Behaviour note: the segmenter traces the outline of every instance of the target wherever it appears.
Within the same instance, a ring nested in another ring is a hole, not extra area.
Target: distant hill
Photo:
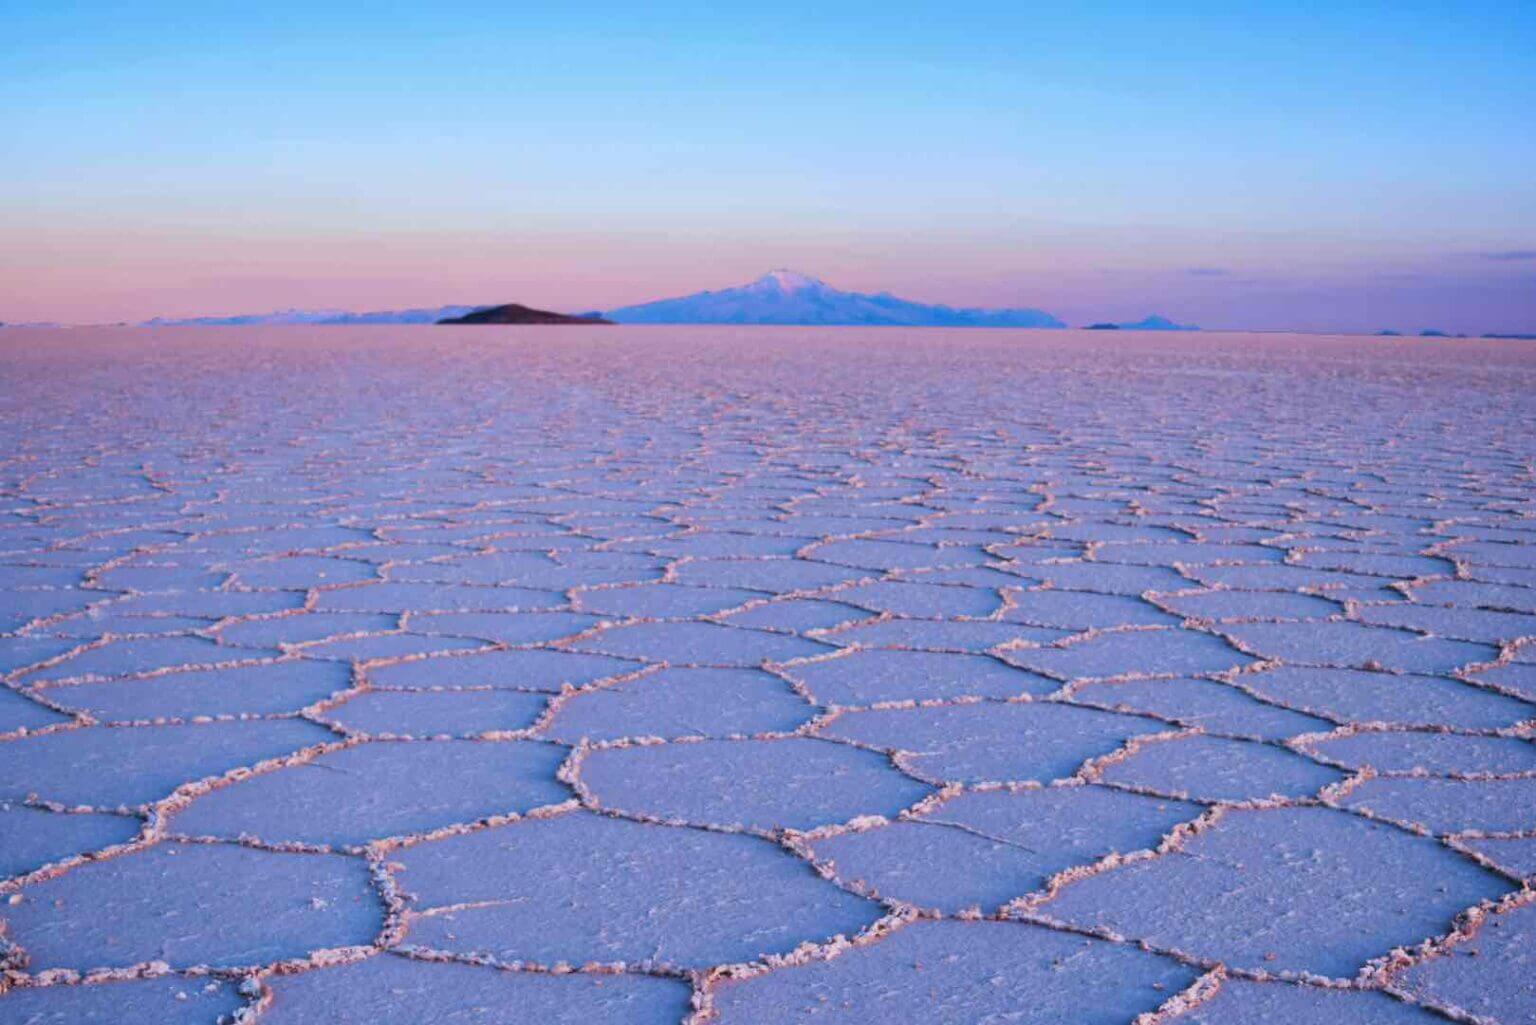
[[[610,324],[614,322],[595,315],[570,315],[534,309],[513,303],[475,310],[462,315],[440,319],[435,323],[450,325],[504,325],[511,324],[534,325],[551,325]]]
[[[1137,322],[1123,323],[1118,324],[1119,328],[1126,330],[1159,331],[1196,331],[1200,329],[1196,326],[1179,324],[1159,315],[1150,315]]]
[[[1049,313],[1034,308],[1000,309],[961,308],[924,304],[896,297],[888,293],[867,294],[837,290],[821,281],[789,270],[775,270],[748,284],[717,291],[709,291],[610,310],[602,315],[619,324],[738,324],[1060,328],[1067,326]]]
[[[304,310],[292,309],[259,314],[181,318],[157,318],[144,322],[143,326],[238,326],[261,325],[434,324],[446,318],[459,317],[486,307],[481,306],[451,305],[434,308],[418,308],[390,311],[356,312],[341,310]]]

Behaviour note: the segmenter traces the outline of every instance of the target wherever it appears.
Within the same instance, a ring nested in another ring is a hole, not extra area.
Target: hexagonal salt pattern
[[[293,842],[315,845],[363,845],[372,840],[430,832],[456,824],[526,812],[565,801],[570,792],[554,778],[564,752],[554,745],[533,741],[484,742],[449,740],[445,741],[376,742],[328,752],[252,776],[211,792],[170,815],[168,828],[174,833],[232,839],[250,837],[274,843]],[[431,762],[441,779],[419,771],[423,762]]]
[[[1436,1006],[1489,1020],[1528,1021],[1536,1017],[1536,923],[1536,905],[1529,901],[1485,916],[1433,955],[1395,974],[1394,981],[1409,994]]]
[[[1188,802],[1155,798],[1094,785],[966,792],[888,826],[830,836],[812,844],[815,855],[832,866],[838,876],[881,897],[952,914],[971,908],[990,911],[1044,887],[1057,872],[1112,856],[1154,848],[1175,825],[1196,818],[1204,809]],[[953,871],[963,863],[966,872]]]
[[[166,975],[148,978],[101,982],[87,985],[53,985],[16,988],[0,995],[0,1019],[33,1025],[201,1025],[230,1021],[249,1004],[232,982],[215,979]]]
[[[1507,882],[1432,840],[1327,807],[1283,807],[1232,811],[1207,828],[1171,844],[1167,855],[1133,862],[1064,883],[1053,897],[1036,907],[1051,920],[1086,927],[1102,928],[1204,961],[1254,970],[1271,968],[1344,979],[1355,977],[1371,959],[1398,947],[1450,932],[1456,915],[1474,904],[1500,897],[1511,889]],[[1207,899],[1190,901],[1189,894],[1204,894]]]
[[[872,815],[894,816],[934,791],[902,774],[886,758],[870,751],[813,738],[787,738],[779,740],[713,741],[604,748],[586,755],[580,774],[596,805],[666,821],[774,830],[778,828],[809,830]]]
[[[436,1021],[462,1021],[485,1025],[518,1025],[533,1021],[562,1025],[586,1025],[596,1022],[630,1025],[680,1021],[689,1010],[690,988],[683,980],[635,974],[561,974],[523,972],[382,954],[359,962],[293,975],[276,976],[270,980],[271,1002],[258,1020],[268,1025],[296,1025],[319,1022],[335,1025],[412,1025]]]
[[[21,948],[20,964],[32,970],[116,968],[162,962],[178,968],[252,966],[306,957],[319,950],[372,944],[383,919],[363,861],[327,854],[277,852],[233,845],[163,843],[80,865],[64,873],[30,882],[16,890],[7,905],[8,938]]]
[[[720,985],[713,998],[721,1023],[794,1022],[889,1022],[904,1025],[955,1025],[986,1020],[1031,1023],[1081,1022],[1085,1025],[1114,1025],[1151,1011],[1192,982],[1196,973],[1178,962],[1130,948],[1016,922],[921,922],[899,930],[877,945],[852,950],[833,960],[796,966],[758,977]]]
[[[547,965],[588,961],[701,968],[791,953],[803,943],[824,943],[865,930],[881,917],[882,908],[834,886],[773,842],[736,833],[654,826],[580,811],[466,834],[410,848],[401,854],[401,882],[414,899],[406,943],[415,948],[476,956],[510,964],[526,961]]]
[[[1446,1021],[1441,1015],[1396,999],[1382,992],[1310,985],[1289,985],[1282,982],[1256,982],[1240,978],[1226,978],[1210,998],[1171,1020],[1183,1025],[1260,1025],[1283,1022],[1299,1025],[1335,1025],[1346,1022],[1358,1022],[1364,1025],[1433,1025]]]
[[[1509,343],[991,333],[496,331],[281,332],[0,334],[0,1022],[615,1022],[631,1025],[784,1022],[1318,1023],[1530,1020],[1536,833],[1536,510],[1529,424],[1536,415],[1536,353]]]

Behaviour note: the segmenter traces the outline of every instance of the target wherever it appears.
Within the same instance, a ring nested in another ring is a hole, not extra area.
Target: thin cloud
[[[1519,250],[1510,250],[1486,252],[1481,254],[1484,259],[1503,262],[1512,261],[1536,261],[1536,249],[1521,249]]]
[[[1184,269],[1184,273],[1189,276],[1204,277],[1210,277],[1227,276],[1231,272],[1224,268],[1214,267],[1192,267]]]

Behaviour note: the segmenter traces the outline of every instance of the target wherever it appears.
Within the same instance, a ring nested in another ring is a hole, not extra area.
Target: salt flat
[[[1164,1023],[1533,1021],[1536,998],[1536,347],[1524,342],[1046,331],[431,327],[0,331],[0,1023],[599,1022]]]

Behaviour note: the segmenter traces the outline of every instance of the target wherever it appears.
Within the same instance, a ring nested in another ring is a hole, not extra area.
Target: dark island
[[[534,309],[514,303],[474,310],[462,316],[439,319],[436,324],[459,325],[488,324],[493,325],[550,325],[609,324],[613,322],[594,315],[576,316]]]

